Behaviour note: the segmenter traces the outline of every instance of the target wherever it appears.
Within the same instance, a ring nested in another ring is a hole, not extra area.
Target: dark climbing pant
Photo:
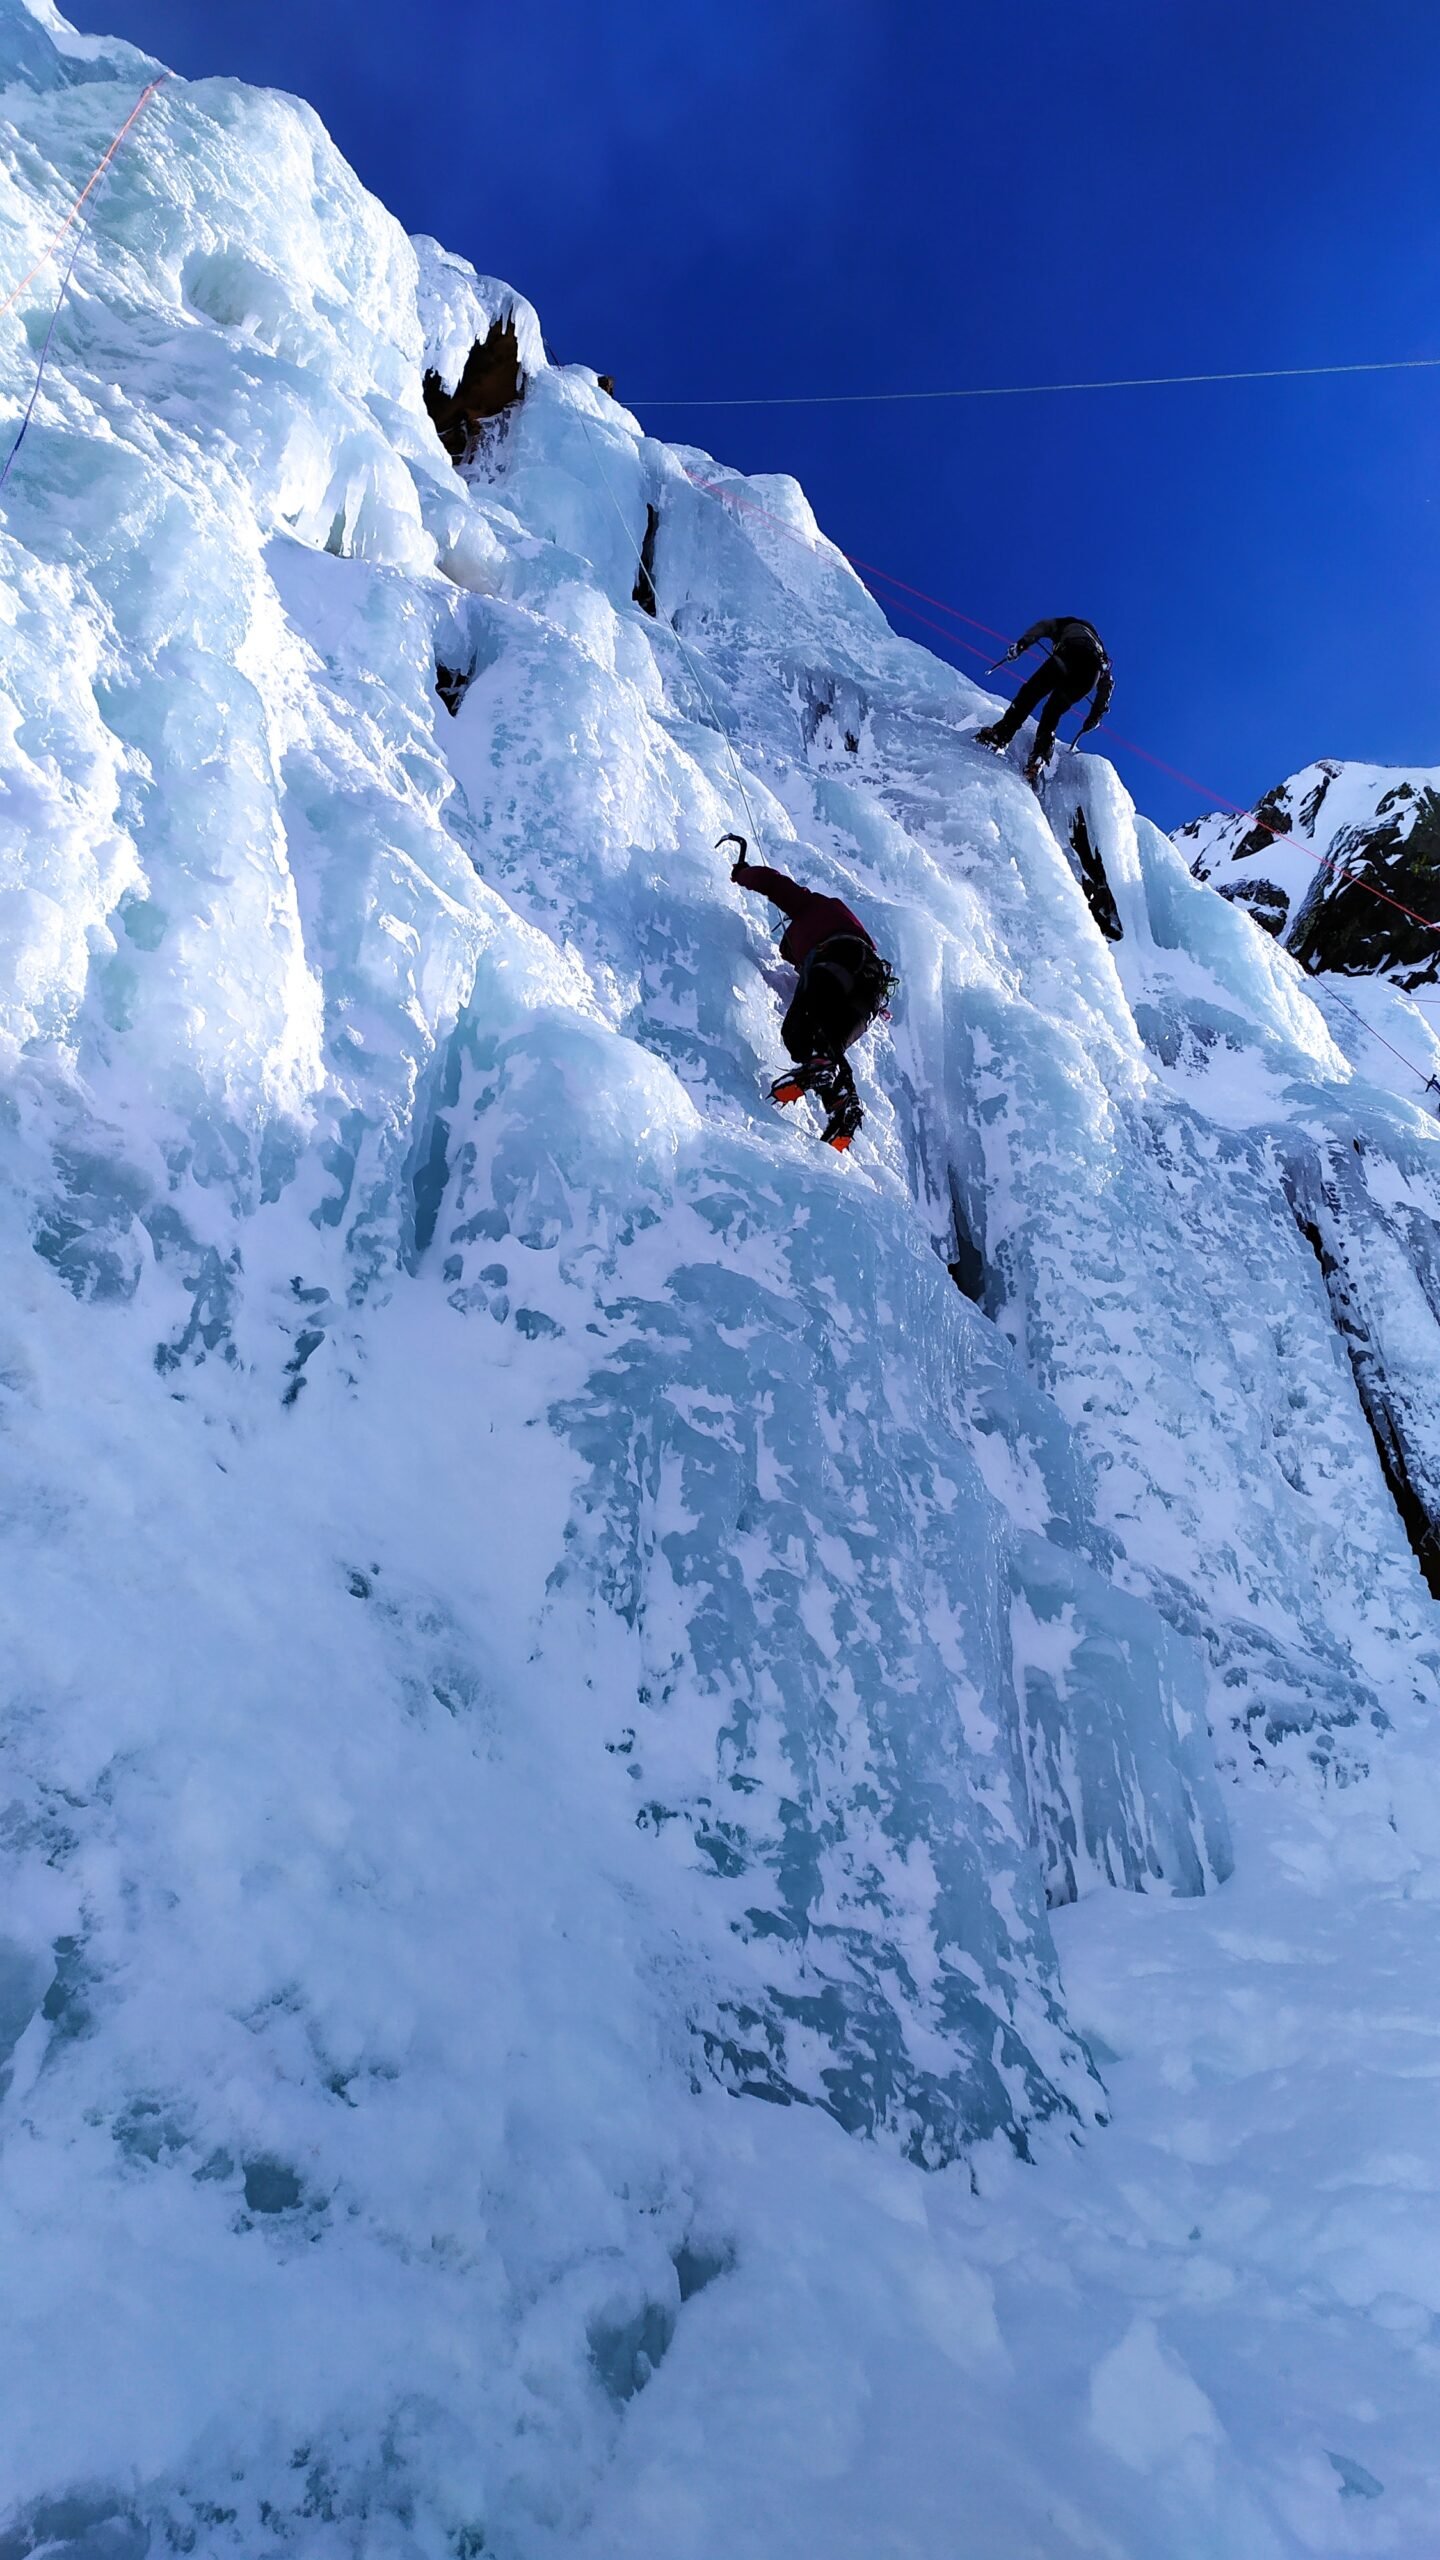
[[[783,1021],[781,1037],[791,1057],[802,1064],[820,1055],[838,1061],[871,1024],[884,1001],[883,965],[871,946],[851,936],[835,936],[816,946],[802,965],[796,990]]]
[[[1059,720],[1092,689],[1101,670],[1086,660],[1076,662],[1055,651],[1026,681],[991,733],[995,746],[1006,746],[1042,701],[1046,704],[1037,727],[1034,753],[1044,763],[1053,751]]]

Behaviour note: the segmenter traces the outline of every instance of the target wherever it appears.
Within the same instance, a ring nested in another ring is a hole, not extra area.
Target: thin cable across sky
[[[1353,362],[1307,366],[1183,373],[1162,376],[966,387],[953,389],[750,395],[637,397],[626,404],[637,409],[670,406],[693,408],[731,408],[820,406],[953,401],[1212,384],[1306,379],[1440,369],[1440,356]]]

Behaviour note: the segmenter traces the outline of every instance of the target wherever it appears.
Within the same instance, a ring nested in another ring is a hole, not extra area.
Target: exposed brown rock
[[[493,323],[486,338],[473,346],[454,391],[447,391],[438,372],[427,371],[422,385],[425,403],[441,441],[457,466],[472,460],[484,425],[518,403],[524,397],[525,379],[520,363],[514,317]]]

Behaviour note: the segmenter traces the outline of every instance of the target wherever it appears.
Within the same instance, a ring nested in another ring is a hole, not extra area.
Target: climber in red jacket
[[[773,868],[748,863],[746,839],[730,834],[718,842],[740,848],[730,871],[734,882],[765,897],[787,918],[779,955],[795,967],[799,980],[781,1027],[781,1036],[796,1066],[772,1085],[772,1098],[785,1105],[814,1090],[828,1110],[823,1139],[839,1151],[847,1150],[862,1124],[863,1112],[845,1052],[860,1038],[885,1005],[894,977],[862,922],[842,900],[804,887]]]

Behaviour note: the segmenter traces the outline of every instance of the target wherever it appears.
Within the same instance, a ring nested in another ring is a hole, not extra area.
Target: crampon
[[[862,1124],[863,1114],[858,1098],[852,1095],[846,1095],[834,1100],[821,1138],[838,1152],[847,1152]]]
[[[835,1061],[825,1058],[817,1058],[789,1070],[774,1081],[771,1088],[771,1099],[779,1105],[788,1105],[798,1100],[807,1092],[818,1089],[822,1091],[837,1072]]]

